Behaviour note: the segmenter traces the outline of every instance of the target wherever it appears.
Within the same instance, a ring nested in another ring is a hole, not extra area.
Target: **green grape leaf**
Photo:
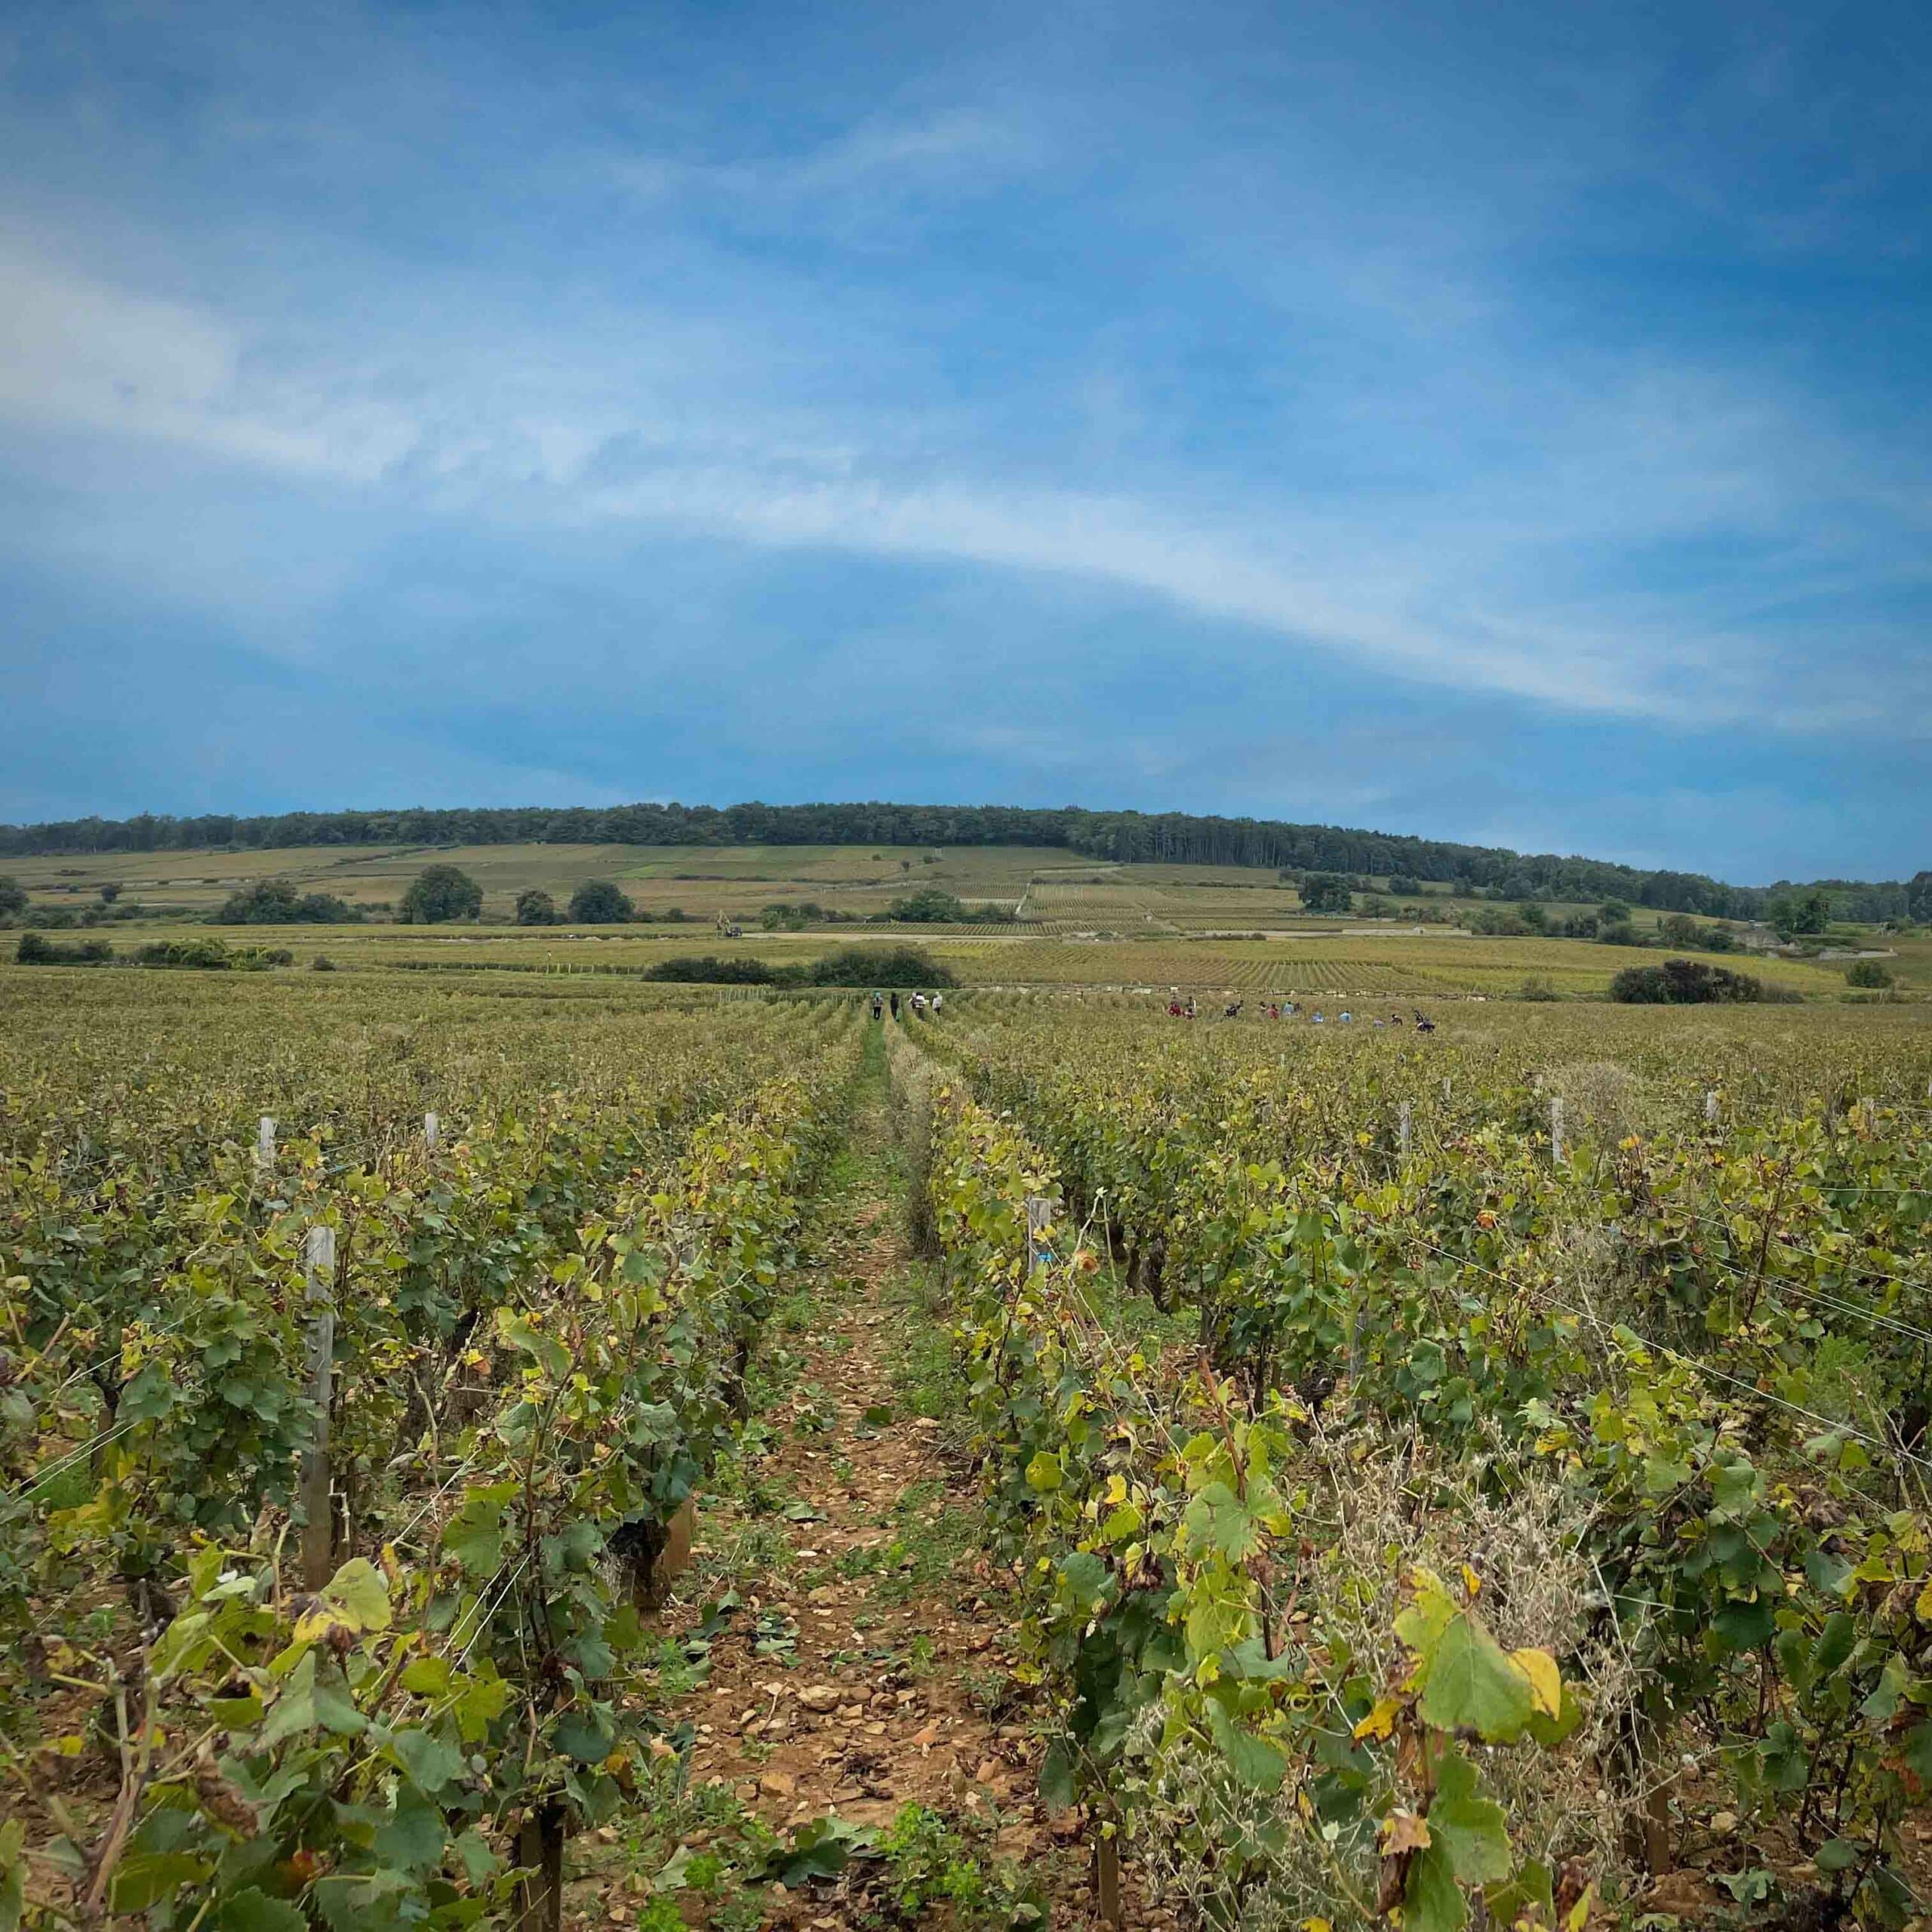
[[[1515,1864],[1502,1805],[1478,1795],[1476,1770],[1458,1751],[1446,1752],[1437,1769],[1437,1793],[1427,1815],[1432,1841],[1445,1844],[1457,1878],[1466,1883],[1487,1884],[1508,1878]]]
[[[1469,1917],[1467,1903],[1457,1881],[1447,1847],[1432,1837],[1429,1845],[1413,1854],[1406,1874],[1403,1897],[1403,1932],[1460,1932]]]
[[[463,1757],[457,1749],[423,1729],[408,1728],[396,1730],[389,1740],[391,1752],[423,1794],[433,1797],[452,1780],[462,1775]]]
[[[599,1764],[609,1756],[615,1743],[615,1727],[601,1712],[573,1711],[567,1713],[557,1722],[552,1737],[556,1748],[570,1757],[587,1764]]]
[[[198,1885],[208,1877],[211,1868],[206,1860],[183,1852],[159,1851],[129,1855],[116,1868],[109,1891],[109,1910],[116,1914],[140,1912],[178,1894],[184,1887]]]
[[[1039,1780],[1041,1800],[1050,1811],[1061,1812],[1070,1808],[1077,1801],[1073,1754],[1064,1742],[1057,1740],[1050,1743],[1042,1759]]]
[[[308,1922],[303,1913],[289,1903],[269,1897],[258,1887],[251,1886],[235,1894],[224,1903],[215,1922],[221,1932],[307,1932]]]
[[[1210,1700],[1206,1707],[1209,1727],[1238,1782],[1253,1789],[1269,1795],[1280,1789],[1287,1769],[1287,1759],[1275,1746],[1236,1725],[1219,1701]]]
[[[1503,1651],[1472,1612],[1458,1610],[1446,1625],[1428,1663],[1418,1709],[1426,1723],[1442,1730],[1472,1729],[1487,1742],[1509,1742],[1521,1735],[1528,1724],[1534,1708],[1532,1686],[1527,1674]]]
[[[454,1558],[471,1576],[493,1575],[501,1565],[504,1533],[503,1519],[506,1506],[517,1494],[518,1485],[512,1481],[473,1487],[466,1491],[463,1501],[443,1531],[442,1553]]]
[[[1226,1483],[1217,1481],[1207,1484],[1187,1507],[1183,1520],[1192,1546],[1217,1551],[1231,1562],[1239,1562],[1254,1552],[1260,1540],[1254,1521],[1247,1507]]]
[[[375,1833],[374,1850],[383,1863],[411,1872],[426,1872],[440,1863],[448,1835],[442,1811],[406,1784],[398,1789],[395,1812]]]

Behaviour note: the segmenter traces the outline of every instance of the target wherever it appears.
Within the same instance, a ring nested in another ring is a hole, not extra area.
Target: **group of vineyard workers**
[[[929,996],[921,990],[912,992],[908,1004],[912,1014],[916,1017],[938,1017],[943,1010],[944,995],[937,990]],[[875,1021],[881,1020],[888,1001],[892,1017],[896,1020],[900,1017],[902,1002],[900,992],[894,990],[888,995],[875,990],[871,995],[872,1018]]]
[[[1411,1023],[1418,1033],[1433,1033],[1436,1023],[1419,1009],[1414,1011],[1413,1022],[1407,1022],[1400,1014],[1392,1011],[1386,1019],[1373,1018],[1367,1023],[1373,1026],[1401,1028]],[[1295,1020],[1303,1017],[1300,1003],[1291,1000],[1268,1002],[1259,1010],[1260,1016],[1272,1020]],[[1191,995],[1183,1001],[1177,992],[1168,1005],[1169,1017],[1192,1020],[1199,1017],[1196,1002]],[[1236,1019],[1244,1011],[1245,1002],[1238,998],[1225,1004],[1222,1017],[1229,1020]],[[1327,1024],[1327,1015],[1318,1007],[1306,1015],[1310,1024]],[[1343,1010],[1336,1015],[1336,1024],[1355,1024],[1355,1017],[1351,1011]]]

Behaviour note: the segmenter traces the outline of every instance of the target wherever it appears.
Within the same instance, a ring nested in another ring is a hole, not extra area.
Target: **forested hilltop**
[[[753,802],[720,808],[645,802],[608,808],[412,809],[183,817],[145,814],[122,821],[95,817],[0,828],[0,855],[22,856],[331,845],[480,845],[525,843],[755,845],[1059,846],[1097,860],[1241,865],[1401,878],[1489,891],[1503,897],[1590,901],[1616,897],[1654,908],[1730,917],[1754,916],[1776,887],[1737,887],[1700,874],[1641,869],[1581,857],[1540,854],[1330,826],[1174,813],[861,803],[771,805]],[[1842,916],[1932,918],[1932,871],[1904,882],[1826,881]]]

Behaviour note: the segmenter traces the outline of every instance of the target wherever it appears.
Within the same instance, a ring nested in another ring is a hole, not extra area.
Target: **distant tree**
[[[1921,870],[1915,874],[1906,886],[1906,909],[1908,916],[1916,923],[1932,923],[1932,870]]]
[[[1478,936],[1519,937],[1528,936],[1532,930],[1519,912],[1488,906],[1479,906],[1468,918],[1469,930]]]
[[[762,961],[752,958],[720,959],[718,956],[684,955],[663,960],[647,970],[641,977],[653,980],[681,983],[709,983],[771,984],[777,977],[777,970]]]
[[[1708,929],[1687,914],[1673,912],[1666,914],[1659,921],[1658,932],[1664,943],[1680,947],[1704,949]]]
[[[635,909],[632,901],[614,882],[601,880],[587,880],[577,885],[569,902],[568,918],[573,922],[605,924],[629,922],[635,918]]]
[[[928,887],[891,901],[888,915],[894,921],[917,923],[958,923],[968,918],[964,908],[958,897],[937,887]]]
[[[14,955],[17,962],[23,964],[90,964],[109,963],[113,957],[111,946],[106,940],[92,940],[69,945],[48,940],[41,932],[31,929],[23,932]]]
[[[1398,873],[1391,876],[1389,881],[1389,891],[1393,895],[1411,897],[1419,896],[1423,889],[1420,881],[1413,877]]]
[[[1627,967],[1615,976],[1611,986],[1611,999],[1622,1003],[1686,1004],[1759,1001],[1764,997],[1761,983],[1755,977],[1698,961],[1672,958],[1656,965]]]
[[[1310,872],[1303,875],[1298,888],[1304,909],[1312,913],[1324,915],[1346,915],[1352,909],[1352,898],[1347,879],[1337,874]]]
[[[99,888],[99,897],[103,904],[112,906],[119,897],[122,890],[120,882],[104,882]]]
[[[10,875],[0,875],[0,917],[11,917],[24,912],[29,903],[28,896],[15,877]]]
[[[1822,934],[1828,929],[1831,916],[1830,901],[1823,891],[1816,890],[1802,897],[1795,891],[1775,894],[1766,906],[1766,915],[1781,937],[1789,939],[1800,936]]]
[[[953,971],[922,949],[914,946],[881,946],[857,945],[842,946],[814,962],[809,970],[810,982],[815,985],[884,988],[951,987],[958,983]]]
[[[346,924],[359,922],[363,915],[337,896],[321,892],[298,894],[291,882],[281,879],[262,880],[229,896],[210,921],[219,924]]]
[[[1860,959],[1847,967],[1844,975],[1847,984],[1855,988],[1881,989],[1890,988],[1896,983],[1894,972],[1881,961],[1876,959]]]
[[[1525,901],[1521,906],[1519,915],[1523,923],[1534,931],[1542,932],[1547,929],[1549,917],[1546,909],[1541,903]]]
[[[1606,925],[1629,922],[1632,916],[1632,909],[1627,903],[1619,898],[1611,898],[1604,900],[1598,909],[1601,921]]]
[[[520,926],[545,926],[558,923],[558,914],[553,898],[546,891],[533,886],[519,892],[515,902],[515,922]]]
[[[484,897],[480,885],[456,866],[442,863],[427,868],[411,882],[400,904],[400,917],[403,923],[441,923],[478,917]]]

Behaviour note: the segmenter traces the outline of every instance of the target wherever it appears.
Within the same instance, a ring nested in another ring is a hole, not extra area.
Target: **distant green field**
[[[375,913],[395,903],[426,864],[458,864],[484,888],[484,918],[473,926],[251,928],[233,937],[288,946],[304,961],[321,952],[344,965],[396,962],[568,970],[617,965],[635,970],[694,949],[783,961],[815,958],[829,946],[895,936],[918,939],[974,986],[1177,987],[1253,994],[1512,996],[1533,978],[1560,996],[1600,997],[1617,971],[1656,954],[1563,940],[1475,937],[1449,924],[1309,915],[1294,891],[1267,868],[1100,864],[1059,848],[668,847],[526,844],[450,848],[328,847],[18,860],[5,863],[39,907],[86,907],[114,883],[124,903],[199,919],[238,888],[271,876],[333,894]],[[899,894],[927,885],[1023,915],[1017,924],[991,927],[833,924],[804,934],[769,934],[755,929],[761,908],[811,902],[855,921],[876,918]],[[616,880],[638,906],[642,924],[614,929],[518,928],[510,923],[518,893],[539,886],[564,907],[577,885],[595,877]],[[1721,960],[1815,998],[1844,995],[1845,962],[1753,957]],[[1932,992],[1932,936],[1848,940],[1884,948],[1901,991]],[[147,919],[105,929],[121,950],[175,929]],[[1461,918],[1479,909],[1435,891],[1424,896],[1429,906]],[[745,924],[744,939],[720,938],[719,918]],[[687,923],[663,922],[675,908]]]
[[[720,912],[752,917],[764,904],[815,900],[832,909],[866,915],[882,909],[895,895],[934,884],[966,899],[1017,905],[1035,865],[1066,859],[1058,848],[968,848],[931,855],[915,849],[829,846],[669,847],[530,844],[435,848],[313,847],[263,851],[174,853],[29,858],[0,863],[40,904],[73,904],[95,900],[103,884],[118,884],[126,901],[200,912],[214,910],[234,891],[266,878],[285,878],[306,890],[328,891],[355,905],[394,904],[418,872],[431,862],[457,864],[484,888],[485,918],[510,919],[518,893],[533,886],[549,891],[561,905],[585,879],[614,878],[646,912],[676,908],[708,921]]]
[[[1368,928],[1297,940],[1194,940],[1177,937],[1115,941],[1057,938],[1033,932],[891,926],[844,927],[796,934],[751,931],[734,940],[706,926],[521,928],[485,924],[423,927],[371,924],[359,926],[224,928],[231,939],[288,948],[303,964],[322,953],[343,968],[390,966],[512,968],[559,973],[645,969],[671,957],[706,953],[781,964],[813,960],[835,946],[911,940],[925,947],[970,986],[1141,987],[1257,995],[1337,995],[1427,998],[1516,995],[1532,978],[1561,995],[1600,997],[1623,967],[1659,957],[1654,952],[1552,940],[1478,939],[1430,930],[1419,937]],[[1775,958],[1742,962],[1760,977],[1812,997],[1831,998],[1845,991],[1838,968]],[[205,934],[205,926],[143,924],[103,930],[119,951],[152,939]]]

